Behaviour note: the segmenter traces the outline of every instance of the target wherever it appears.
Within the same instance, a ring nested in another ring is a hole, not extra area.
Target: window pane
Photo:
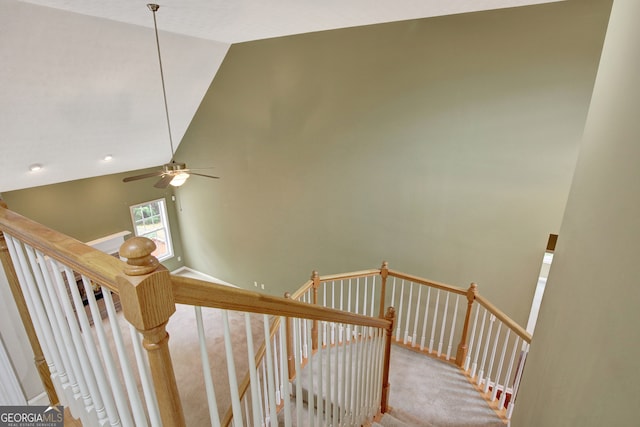
[[[168,225],[164,199],[157,200],[130,207],[134,229],[136,235],[146,237],[152,240],[156,245],[156,249],[153,253],[159,260],[163,260],[172,256],[173,254],[171,243],[171,238]]]

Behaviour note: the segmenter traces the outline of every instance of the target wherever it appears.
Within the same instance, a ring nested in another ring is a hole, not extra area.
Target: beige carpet
[[[390,374],[390,394],[389,403],[392,408],[390,415],[405,423],[400,425],[437,427],[502,427],[506,426],[468,381],[462,372],[452,364],[423,355],[411,350],[394,345],[392,348]],[[392,427],[393,424],[380,424]]]

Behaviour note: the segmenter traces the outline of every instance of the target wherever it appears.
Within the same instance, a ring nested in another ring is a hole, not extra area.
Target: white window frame
[[[174,255],[171,234],[167,212],[167,206],[165,198],[158,199],[145,202],[130,206],[130,213],[134,232],[136,236],[144,236],[149,233],[143,233],[139,234],[134,212],[135,209],[141,207],[155,203],[158,203],[160,210],[159,215],[162,225],[159,229],[163,229],[166,237],[166,245],[167,253],[163,256],[157,257],[159,261],[163,261],[173,257]]]

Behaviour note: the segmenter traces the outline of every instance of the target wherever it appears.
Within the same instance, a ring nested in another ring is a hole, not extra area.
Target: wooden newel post
[[[379,317],[382,318],[385,316],[384,309],[386,294],[386,283],[388,275],[388,261],[383,261],[380,271],[381,279],[380,307],[379,313]]]
[[[395,309],[392,307],[388,307],[385,315],[385,319],[389,320],[390,324],[386,332],[383,372],[382,383],[381,406],[381,412],[385,413],[389,411],[389,407],[388,405],[390,385],[389,380],[389,376],[391,349],[393,329],[395,321]]]
[[[312,288],[313,290],[313,304],[316,305],[318,304],[318,289],[320,284],[318,272],[314,270],[311,275],[311,279],[313,282]],[[313,320],[312,327],[312,351],[316,351],[318,348],[318,320]]]
[[[286,340],[287,360],[288,372],[289,380],[291,381],[295,378],[296,374],[295,365],[295,355],[293,345],[293,330],[292,326],[293,319],[287,316],[285,326]],[[291,298],[291,294],[285,291],[284,298],[289,299]]]
[[[10,289],[33,352],[34,356],[34,362],[45,391],[52,406],[60,405],[59,399],[52,381],[49,367],[45,358],[30,315],[19,282],[5,239],[4,233],[0,229],[0,257]],[[0,207],[7,209],[7,205],[4,201],[0,200]]]
[[[472,282],[466,294],[468,301],[468,305],[465,318],[463,330],[460,342],[457,349],[456,360],[456,364],[458,367],[462,367],[464,363],[468,349],[467,341],[468,331],[471,314],[473,303],[475,299],[477,291],[477,284]]]
[[[119,251],[120,255],[128,259],[122,276],[117,277],[121,303],[125,317],[143,336],[143,344],[147,353],[163,426],[185,426],[185,420],[176,382],[168,345],[169,336],[166,330],[166,325],[170,317],[176,311],[169,272],[151,254],[157,246],[150,240],[142,237],[134,237],[124,242]]]

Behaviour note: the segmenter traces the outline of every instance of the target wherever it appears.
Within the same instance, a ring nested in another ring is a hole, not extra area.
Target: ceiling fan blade
[[[204,177],[216,179],[218,179],[221,177],[208,175],[192,172],[191,171],[187,172],[191,175],[194,175]]]
[[[154,187],[161,189],[164,189],[168,187],[173,178],[173,175],[169,174],[167,174],[163,176],[162,177],[159,181],[154,184]]]
[[[154,172],[133,176],[123,178],[123,182],[128,182],[143,179],[162,175],[164,173],[161,171],[158,171]]]

